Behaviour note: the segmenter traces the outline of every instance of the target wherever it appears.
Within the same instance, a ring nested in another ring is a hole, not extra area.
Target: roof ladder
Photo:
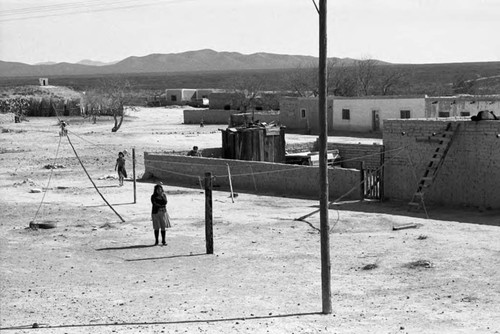
[[[409,206],[408,210],[424,208],[425,211],[424,196],[425,193],[433,183],[436,178],[451,145],[455,134],[461,123],[457,123],[455,128],[453,129],[452,123],[448,123],[446,128],[439,139],[439,143],[434,152],[432,157],[429,162],[423,175],[419,181],[417,189],[413,195],[411,200],[408,204]]]

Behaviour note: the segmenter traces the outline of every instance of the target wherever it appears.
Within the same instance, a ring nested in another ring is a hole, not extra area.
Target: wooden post
[[[209,171],[205,175],[205,228],[206,246],[206,250],[207,254],[213,254],[213,228],[212,205],[212,175]]]
[[[365,182],[365,165],[364,161],[360,161],[360,196],[362,201],[364,200],[365,190],[366,187]]]
[[[328,133],[327,110],[327,68],[326,64],[327,60],[327,0],[320,0],[319,5],[319,104],[319,123],[320,131],[319,142],[320,150],[319,148],[320,158],[319,162],[320,186],[320,228],[321,250],[321,267],[322,289],[322,314],[332,314],[331,291],[331,273],[329,228],[328,211],[329,201],[328,196],[329,194],[327,162],[327,137]]]
[[[384,187],[385,182],[384,181],[385,176],[384,175],[385,155],[385,146],[382,146],[381,156],[380,167],[379,176],[380,174],[380,194],[379,192],[380,197],[380,201],[384,201],[385,200]]]
[[[132,148],[132,153],[133,171],[133,188],[134,202],[132,203],[136,204],[136,163],[135,152],[135,148]]]
[[[228,163],[227,165],[226,163],[228,171],[228,175],[230,190],[231,197],[233,204],[234,202],[234,195],[233,191],[232,180],[230,171],[230,167]]]

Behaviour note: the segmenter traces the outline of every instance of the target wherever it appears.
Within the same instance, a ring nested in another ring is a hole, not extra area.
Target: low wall
[[[280,164],[274,163],[208,158],[158,154],[144,152],[145,171],[144,178],[154,177],[163,180],[166,184],[185,185],[192,187],[199,186],[200,178],[202,182],[206,172],[211,172],[215,177],[214,185],[220,187],[225,190],[229,189],[229,182],[227,165],[230,166],[233,188],[237,192],[249,192],[263,194],[269,194],[281,196],[303,198],[319,199],[319,167]],[[328,170],[329,184],[329,196],[332,201],[350,191],[352,192],[343,199],[361,199],[361,191],[358,185],[360,181],[360,171],[352,169],[335,168]]]
[[[269,123],[273,122],[279,125],[279,119],[280,111],[257,111],[259,112],[254,112],[253,116],[255,122],[265,123]],[[252,115],[251,111],[246,113],[242,113],[234,114],[230,116],[231,120],[231,126],[238,126],[252,122]]]
[[[335,149],[339,150],[339,154],[341,158],[341,166],[345,168],[353,168],[360,169],[360,163],[364,161],[365,168],[374,169],[379,168],[382,164],[383,158],[383,154],[384,146],[380,145],[354,144],[332,143],[328,143],[328,149],[330,150]]]
[[[450,121],[454,127],[460,124],[441,168],[433,184],[425,190],[425,203],[430,203],[454,206],[469,206],[483,208],[500,209],[500,121],[481,121],[477,122],[460,120],[445,119],[429,120],[386,120],[383,136],[385,148],[385,196],[390,199],[410,201],[425,170],[438,144],[433,138],[439,137]]]
[[[230,115],[235,114],[241,112],[237,110],[224,110],[206,109],[202,109],[194,110],[188,109],[190,110],[184,110],[183,114],[184,116],[184,124],[200,124],[201,120],[203,120],[204,124],[223,124],[227,125],[230,121]]]
[[[235,117],[234,119],[242,123],[246,119],[248,123],[252,118],[252,112],[242,113],[238,110],[203,109],[195,110],[184,110],[184,124],[199,124],[203,120],[204,124],[231,124],[231,118]],[[257,111],[253,113],[256,121],[269,123],[273,122],[279,122],[279,111]]]

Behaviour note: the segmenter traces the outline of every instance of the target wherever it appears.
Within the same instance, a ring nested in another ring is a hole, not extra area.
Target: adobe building
[[[393,200],[411,201],[423,176],[435,154],[440,140],[445,132],[448,125],[453,129],[453,136],[441,166],[433,182],[428,188],[424,188],[423,197],[425,204],[474,207],[485,209],[500,209],[500,120],[477,121],[439,118],[440,119],[389,119],[384,121],[383,142],[385,147],[384,192],[386,199]]]
[[[328,131],[357,132],[382,132],[384,119],[393,118],[420,118],[425,117],[425,96],[381,96],[359,97],[337,97],[329,96],[327,99]],[[317,97],[305,98],[287,97],[281,99],[280,122],[289,129],[293,130],[306,131],[312,134],[319,134],[318,101]]]
[[[425,97],[425,117],[431,118],[448,117],[462,117],[469,118],[474,115],[476,115],[479,111],[486,110],[491,111],[498,116],[500,116],[500,95],[464,95],[433,97]]]
[[[384,120],[392,118],[405,119],[421,118],[425,117],[425,96],[380,96],[358,97],[335,97],[333,105],[333,130],[355,132],[381,132],[384,128]]]
[[[214,110],[239,110],[241,105],[241,101],[244,99],[244,95],[242,93],[226,92],[214,92],[209,95],[209,109]]]
[[[195,89],[166,89],[165,93],[167,102],[169,104],[184,104],[190,101],[195,98],[196,98],[196,94],[197,90]]]
[[[283,97],[280,101],[280,111],[279,120],[282,125],[286,126],[288,130],[293,130],[304,133],[311,134],[319,134],[319,117],[318,98],[312,97]],[[327,108],[328,130],[329,132],[334,129],[333,122],[333,97],[327,97]]]

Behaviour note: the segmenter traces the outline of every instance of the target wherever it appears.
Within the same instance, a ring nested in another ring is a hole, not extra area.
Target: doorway
[[[376,132],[380,131],[380,120],[379,111],[377,110],[372,110],[372,131]]]

